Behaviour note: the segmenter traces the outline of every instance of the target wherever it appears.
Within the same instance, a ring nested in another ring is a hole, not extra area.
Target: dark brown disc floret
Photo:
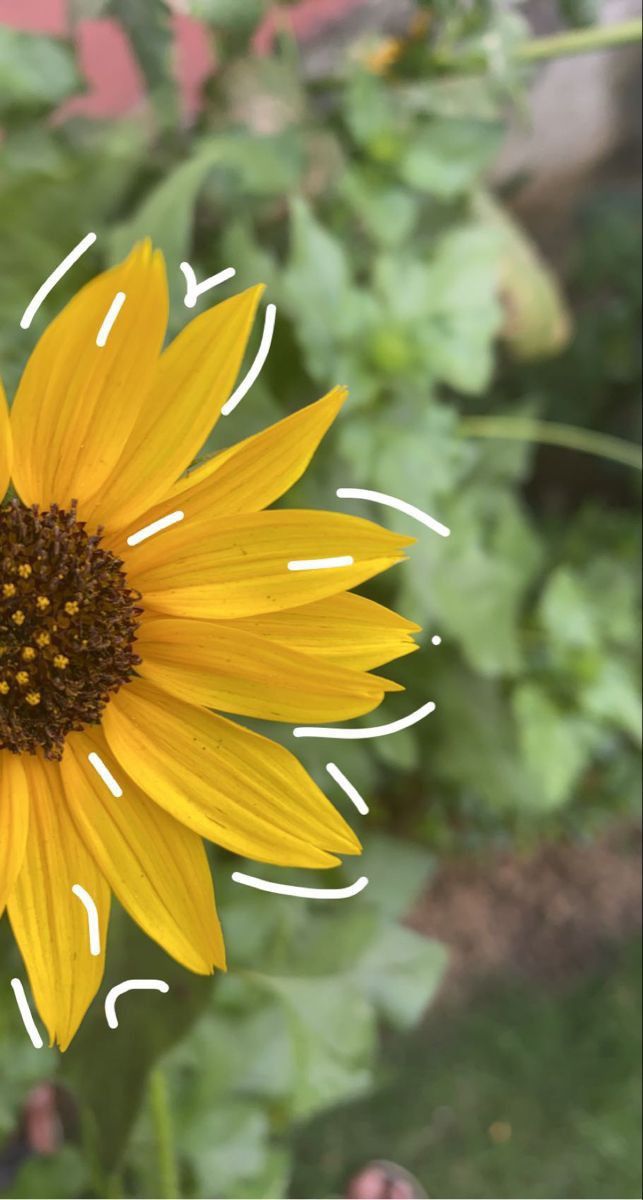
[[[60,759],[67,734],[98,723],[109,696],[130,680],[140,659],[133,650],[141,611],[136,605],[140,597],[128,587],[122,561],[101,546],[101,533],[90,535],[77,517],[75,504],[67,511],[53,506],[45,513],[13,501],[0,508],[0,750],[33,754],[40,749],[48,759]]]

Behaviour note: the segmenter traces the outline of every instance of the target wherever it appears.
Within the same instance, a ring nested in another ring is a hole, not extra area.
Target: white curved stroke
[[[435,703],[431,701],[415,710],[410,714],[391,723],[379,726],[354,729],[349,729],[333,727],[297,727],[292,730],[295,737],[310,737],[355,740],[370,739],[386,736],[416,724],[435,710]]]
[[[270,349],[274,332],[277,307],[273,304],[268,304],[265,315],[264,326],[260,346],[254,361],[244,379],[223,406],[221,410],[223,415],[229,415],[237,406],[257,380],[268,356]]]
[[[118,799],[123,796],[123,790],[102,759],[95,751],[88,754],[88,760],[107,787],[111,794]]]
[[[116,294],[102,323],[96,339],[96,345],[101,348],[105,346],[110,333],[116,320],[127,297],[125,292],[119,291]]]
[[[367,815],[369,812],[369,807],[355,787],[347,778],[335,763],[330,762],[326,764],[326,769],[329,774],[342,789],[362,815]]]
[[[369,883],[368,877],[362,876],[353,884],[347,887],[332,889],[306,887],[273,883],[254,876],[235,871],[232,875],[232,881],[266,892],[282,895],[318,899],[341,899],[350,897],[360,893]]]
[[[87,914],[89,934],[90,954],[93,956],[99,956],[101,951],[100,926],[98,912],[95,902],[92,897],[82,885],[78,884],[74,884],[71,889],[73,894],[78,898],[83,905]]]
[[[12,978],[11,983],[23,1023],[34,1048],[39,1049],[43,1047],[43,1040],[37,1028],[29,1006],[22,982],[17,978]]]
[[[40,287],[26,308],[20,321],[21,328],[28,329],[38,309],[46,297],[71,267],[97,239],[97,235],[93,232],[89,232],[59,264]]]
[[[288,571],[321,570],[353,565],[354,557],[346,555],[319,559],[303,560],[292,560],[288,562]]]
[[[374,490],[355,488],[337,488],[336,492],[337,498],[348,499],[362,499],[376,502],[395,509],[417,520],[444,538],[450,536],[450,529],[414,505],[400,499]]]
[[[180,263],[180,268],[186,280],[186,293],[184,299],[185,306],[191,308],[196,306],[199,295],[227,281],[236,275],[236,270],[232,268],[227,268],[207,278],[199,284],[196,279],[196,275],[191,265],[185,261]]]
[[[139,544],[158,533],[182,521],[185,515],[182,510],[177,510],[153,522],[131,535],[127,539],[127,544],[132,547]]]
[[[117,1000],[123,995],[133,990],[140,991],[153,990],[165,993],[169,992],[169,986],[165,981],[154,979],[129,979],[113,987],[109,992],[105,1001],[105,1014],[108,1026],[112,1029],[118,1028],[118,1021],[115,1008]]]

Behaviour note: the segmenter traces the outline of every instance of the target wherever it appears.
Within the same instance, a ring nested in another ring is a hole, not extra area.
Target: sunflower
[[[10,411],[0,388],[0,915],[6,906],[39,1012],[52,1042],[67,1048],[100,984],[112,892],[142,929],[187,969],[204,975],[225,967],[225,950],[203,838],[243,857],[287,867],[329,868],[361,848],[353,832],[289,750],[220,714],[288,722],[345,720],[373,710],[395,685],[369,671],[415,648],[412,623],[349,590],[400,560],[409,540],[362,519],[329,511],[267,510],[300,476],[346,398],[342,388],[190,470],[235,384],[262,289],[254,287],[203,311],[164,349],[169,296],[163,257],[145,241],[126,260],[88,283],[49,325],[28,360]],[[90,954],[86,913],[71,889],[78,883],[94,898],[100,920],[101,952]],[[97,345],[97,333],[118,291],[127,297],[105,344]],[[344,556],[348,565],[316,570],[288,570],[289,561]],[[181,521],[140,542],[132,536],[173,512],[184,513]],[[99,759],[117,785],[111,789],[94,767]]]

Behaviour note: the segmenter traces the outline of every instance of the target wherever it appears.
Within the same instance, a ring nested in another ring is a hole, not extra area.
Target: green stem
[[[530,39],[516,45],[508,53],[518,61],[532,62],[602,50],[639,42],[643,36],[643,21],[640,17],[608,25],[568,30],[545,37]],[[433,53],[434,60],[439,67],[458,70],[472,70],[476,72],[487,65],[488,57],[485,53],[475,52],[469,56],[436,49]]]
[[[521,417],[514,418],[489,416],[465,418],[460,423],[460,430],[464,436],[476,438],[507,439],[554,445],[598,456],[639,470],[643,470],[643,457],[641,448],[622,439],[573,426]]]
[[[634,18],[610,25],[568,30],[549,36],[530,40],[517,47],[515,52],[517,57],[525,61],[533,61],[600,50],[640,41],[643,35],[643,20]]]
[[[165,1075],[161,1069],[157,1068],[151,1072],[149,1083],[149,1099],[157,1146],[159,1179],[160,1188],[159,1195],[163,1200],[178,1200],[180,1194],[178,1172],[175,1152],[168,1090]]]

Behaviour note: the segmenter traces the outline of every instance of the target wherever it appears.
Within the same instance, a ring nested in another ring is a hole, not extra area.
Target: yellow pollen
[[[36,605],[41,611],[45,611],[50,606],[50,602],[48,598],[44,596],[39,595],[36,600]]]
[[[79,611],[79,603],[76,601],[70,601],[65,604],[64,608],[66,613],[71,616],[76,615]]]
[[[64,669],[69,665],[69,659],[65,655],[59,654],[54,657],[53,662],[54,667],[58,669]]]
[[[29,683],[29,674],[25,671],[19,671],[15,677],[16,681],[19,685],[24,686]]]
[[[16,588],[15,584],[11,583],[5,583],[2,589],[4,597],[8,599],[13,597],[16,593]]]
[[[21,626],[24,622],[25,618],[24,613],[20,610],[16,610],[12,615],[11,619],[16,625]]]
[[[25,661],[32,661],[36,657],[36,653],[35,649],[31,646],[25,646],[22,651],[22,659]]]
[[[0,694],[4,695],[8,694],[10,689],[9,685],[6,680],[0,680]]]
[[[41,649],[49,645],[51,639],[49,633],[45,631],[41,631],[35,638],[37,644]]]
[[[18,568],[18,573],[21,578],[27,579],[31,576],[32,572],[32,567],[28,564],[21,564]]]
[[[32,707],[36,706],[40,703],[41,697],[39,692],[28,692],[25,698],[28,704],[32,706]]]

